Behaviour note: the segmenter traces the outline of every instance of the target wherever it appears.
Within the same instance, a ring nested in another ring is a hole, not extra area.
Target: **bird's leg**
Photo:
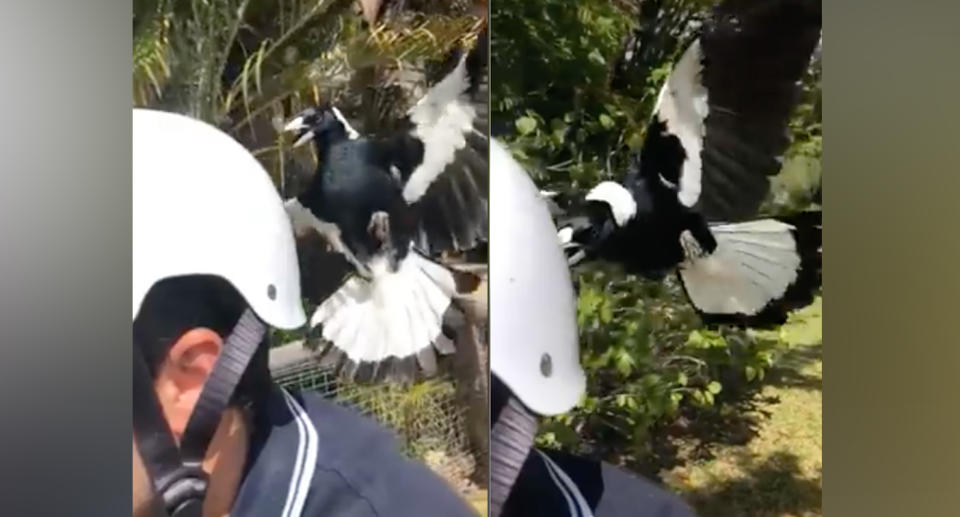
[[[321,219],[303,206],[297,198],[291,198],[284,203],[287,212],[291,219],[296,234],[303,235],[310,227],[321,236],[324,243],[325,250],[340,253],[355,267],[360,275],[369,278],[371,275],[368,268],[361,263],[352,252],[343,242],[339,227],[335,224]]]
[[[343,255],[355,268],[360,276],[368,280],[372,278],[372,274],[367,266],[360,262],[354,254],[343,244],[342,240],[337,239],[336,241],[328,241],[333,249],[335,251]]]
[[[679,239],[682,250],[683,248],[684,258],[687,260],[692,260],[701,258],[706,254],[698,241],[694,236],[690,230],[683,230],[680,235]]]
[[[717,243],[705,220],[699,214],[692,212],[685,213],[685,229],[681,232],[679,240],[682,248],[687,259],[696,259],[713,253],[717,247]]]
[[[379,211],[372,214],[367,228],[369,233],[373,238],[376,244],[376,248],[380,250],[388,246],[390,239],[390,226],[389,215],[385,212]]]
[[[396,253],[392,253],[393,246],[389,213],[382,211],[372,213],[367,229],[374,242],[374,248],[377,254],[381,254],[388,259],[391,269],[395,271],[398,266],[398,262]]]
[[[314,227],[326,243],[327,249],[341,254],[355,267],[359,275],[367,279],[372,278],[372,274],[366,266],[358,260],[354,253],[344,244],[339,227],[332,223],[315,219]]]

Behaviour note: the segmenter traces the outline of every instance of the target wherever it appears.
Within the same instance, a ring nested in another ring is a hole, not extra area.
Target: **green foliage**
[[[639,460],[649,453],[650,435],[658,425],[670,422],[685,408],[708,408],[720,403],[728,383],[736,387],[763,380],[764,373],[771,367],[782,345],[776,338],[761,338],[750,332],[731,328],[714,331],[701,328],[696,314],[684,299],[681,287],[671,278],[656,282],[612,271],[593,270],[577,274],[579,284],[578,317],[581,339],[581,362],[588,376],[586,396],[572,412],[547,420],[537,441],[541,446],[602,451],[608,458],[620,461]]]
[[[269,347],[276,347],[282,346],[296,340],[302,340],[306,338],[313,338],[318,337],[319,332],[315,329],[306,332],[302,329],[289,330],[271,327],[269,330]],[[304,308],[304,312],[309,319],[318,306],[318,304],[313,302],[306,298],[302,298],[302,305]]]
[[[762,209],[770,213],[784,213],[811,207],[814,203],[813,197],[822,180],[821,160],[822,156],[822,110],[821,65],[820,53],[816,53],[803,78],[801,101],[797,108],[789,126],[792,143],[785,158],[781,173],[773,181],[773,194]]]
[[[492,24],[503,37],[493,38],[492,81],[493,126],[517,159],[527,167],[541,188],[578,194],[602,179],[619,179],[625,170],[630,150],[640,147],[660,87],[693,34],[696,21],[706,15],[710,2],[695,0],[666,0],[636,9],[631,3],[594,0],[572,3],[561,0],[499,0],[493,4]],[[599,452],[608,460],[623,463],[639,460],[650,454],[651,435],[669,426],[679,415],[721,409],[742,387],[762,381],[785,345],[776,332],[757,333],[730,328],[706,331],[672,276],[658,283],[597,266],[577,272],[581,360],[588,377],[586,395],[572,412],[544,421],[537,444],[579,452]],[[777,179],[765,210],[774,211],[807,207],[820,176],[820,101],[819,64],[816,60],[805,78],[804,99],[790,125],[793,144],[786,158],[783,177]],[[639,79],[617,91],[611,87],[614,65],[629,34],[637,27],[659,47],[645,51],[636,64]]]
[[[558,0],[533,2],[506,0],[494,4],[491,22],[498,33],[513,35],[509,38],[493,38],[492,105],[495,121],[512,121],[518,134],[508,142],[518,159],[542,173],[537,179],[549,181],[552,175],[584,186],[598,176],[610,175],[617,164],[607,163],[606,156],[625,145],[640,143],[643,123],[635,117],[641,102],[634,99],[609,95],[607,85],[609,65],[620,52],[620,45],[633,25],[613,4],[604,0],[592,0],[574,3]],[[604,153],[598,156],[583,156],[582,149],[601,149]]]

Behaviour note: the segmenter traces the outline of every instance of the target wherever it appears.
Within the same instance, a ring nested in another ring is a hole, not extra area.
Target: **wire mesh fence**
[[[420,460],[464,494],[475,488],[474,477],[477,473],[476,451],[472,450],[467,430],[466,409],[457,399],[455,382],[449,375],[405,386],[386,384],[359,384],[347,381],[314,359],[299,341],[271,350],[271,371],[276,382],[285,388],[314,392],[373,418],[397,433],[402,453],[409,457]]]

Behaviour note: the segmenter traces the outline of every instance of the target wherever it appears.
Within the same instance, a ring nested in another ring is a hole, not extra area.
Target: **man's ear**
[[[181,437],[206,381],[210,375],[223,346],[223,339],[215,331],[205,328],[194,328],[181,335],[171,347],[166,358],[158,370],[155,381],[155,388],[166,417],[177,440]]]

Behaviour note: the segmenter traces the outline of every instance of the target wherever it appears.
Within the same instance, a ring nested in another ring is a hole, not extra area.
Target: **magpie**
[[[821,36],[821,0],[730,0],[717,5],[695,41],[687,47],[662,86],[641,148],[631,155],[623,182],[603,181],[592,188],[580,204],[558,219],[558,237],[572,266],[595,259],[619,264],[627,271],[658,280],[675,271],[688,298],[705,323],[763,327],[784,322],[788,311],[809,304],[820,283],[821,212],[806,212],[788,217],[757,218],[760,206],[769,191],[770,177],[778,173],[788,142],[787,123],[800,94],[799,81]]]
[[[444,253],[469,251],[487,240],[488,165],[487,34],[484,28],[473,50],[457,48],[446,59],[454,67],[409,110],[398,131],[382,136],[364,136],[354,129],[337,107],[327,104],[304,110],[287,123],[284,129],[296,133],[295,147],[312,141],[319,158],[318,168],[307,189],[284,203],[297,234],[312,230],[322,234],[331,249],[346,258],[353,270],[340,287],[319,305],[309,324],[320,328],[323,339],[343,356],[348,370],[366,378],[409,378],[418,365],[429,375],[437,369],[434,349],[446,355],[453,352],[453,342],[444,331],[444,317],[454,298],[473,290],[479,281],[475,276],[443,266],[436,260]]]

